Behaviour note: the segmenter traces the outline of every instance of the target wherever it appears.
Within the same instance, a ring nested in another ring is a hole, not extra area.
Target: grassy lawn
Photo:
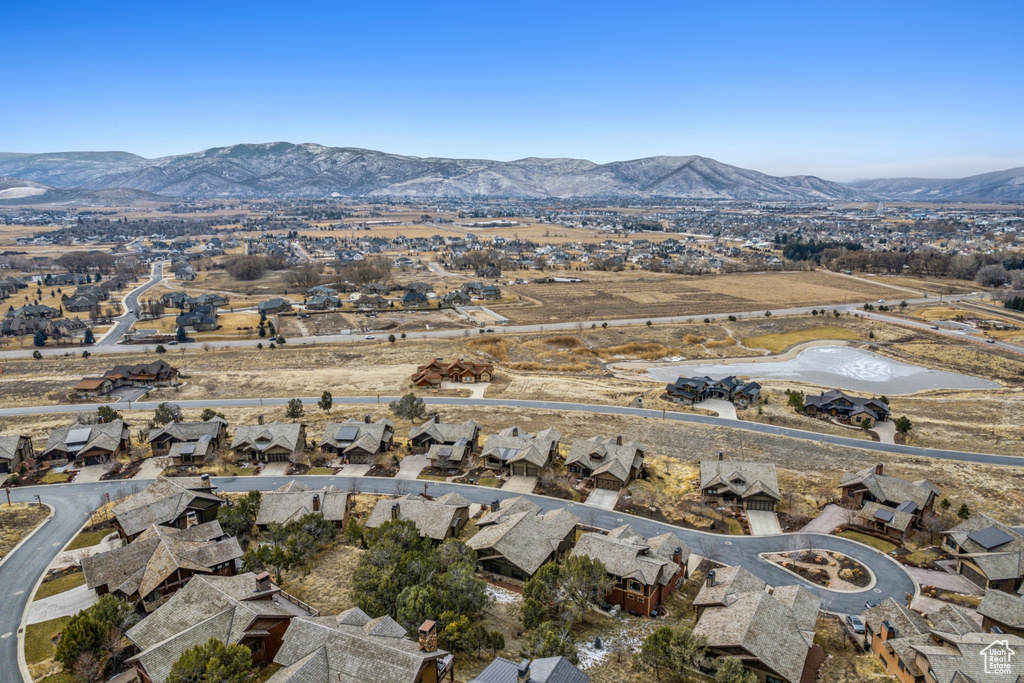
[[[63,629],[71,617],[62,617],[56,619],[26,626],[24,647],[26,662],[34,678],[57,671],[60,667],[52,662],[56,648],[53,640]]]
[[[498,487],[500,483],[500,480],[494,477],[483,477],[478,480],[477,484],[481,486],[494,487]]]
[[[39,600],[62,593],[85,584],[84,572],[78,571],[41,583],[33,599],[34,600]]]
[[[66,550],[72,550],[90,547],[98,544],[108,535],[115,531],[111,528],[105,528],[98,530],[83,532],[76,536],[68,546]]]
[[[847,340],[854,340],[859,339],[859,335],[852,330],[833,326],[823,326],[777,333],[754,336],[743,339],[743,345],[750,348],[763,348],[775,353],[779,353],[796,344],[811,341],[824,339]]]
[[[850,530],[845,530],[836,535],[863,543],[887,554],[896,549],[896,545],[883,539],[879,539],[869,535]]]
[[[934,561],[940,554],[939,550],[926,548],[913,552],[905,558],[910,562],[923,565]]]
[[[442,482],[445,482],[447,478],[435,475],[420,474],[416,479],[423,480]]]
[[[315,467],[310,469],[307,473],[309,475],[326,475],[330,476],[334,474],[334,469],[329,467]]]
[[[251,476],[257,474],[254,467],[243,468],[232,464],[217,464],[203,467],[199,469],[199,473],[207,473],[213,476]]]
[[[17,504],[0,506],[0,559],[9,552],[26,536],[43,522],[49,514],[49,509],[35,504],[21,503]]]
[[[730,517],[726,517],[724,520],[729,529],[729,533],[733,535],[743,535],[744,532],[742,524],[739,520],[734,519]]]
[[[50,470],[44,475],[40,481],[43,484],[50,484],[67,483],[70,479],[70,475],[66,473]]]

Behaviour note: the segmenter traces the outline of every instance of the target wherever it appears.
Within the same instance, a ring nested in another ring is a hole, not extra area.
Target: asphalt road
[[[741,565],[772,585],[799,583],[822,597],[824,610],[843,613],[861,613],[865,600],[892,597],[902,602],[917,590],[916,583],[897,562],[872,548],[838,537],[815,534],[793,534],[761,537],[725,536],[676,527],[651,520],[541,496],[528,495],[545,511],[564,506],[578,516],[584,524],[611,529],[628,522],[648,538],[669,531],[675,533],[697,553],[729,565]],[[105,494],[115,495],[133,485],[144,486],[148,481],[56,485],[12,489],[11,496],[15,502],[32,502],[37,494],[56,509],[53,518],[0,565],[0,649],[0,683],[25,683],[17,666],[18,648],[17,632],[35,584],[59,551],[72,539]],[[760,553],[783,551],[808,547],[840,551],[858,560],[870,569],[877,581],[873,587],[855,593],[839,593],[810,584],[761,559]],[[397,494],[421,492],[425,483],[428,494],[438,496],[455,490],[472,502],[486,504],[516,495],[492,488],[433,482],[414,482],[384,478],[303,477],[304,481],[315,487],[332,484],[349,491],[353,484],[363,493]],[[293,477],[224,477],[214,481],[222,491],[271,490],[289,481]]]
[[[732,420],[697,414],[594,404],[505,399],[437,397],[423,397],[426,404],[433,405],[485,406],[608,414],[706,425],[784,437],[810,442],[823,443],[871,451],[992,465],[1019,467],[1024,465],[1023,457],[917,447],[905,445],[882,443],[739,420]],[[288,398],[247,398],[239,399],[195,400],[175,401],[181,408],[201,408],[276,406],[288,404]],[[24,415],[84,412],[95,411],[97,404],[65,404],[57,405],[14,407],[0,409],[0,417]],[[335,396],[334,405],[386,404],[399,398],[395,396]],[[154,410],[160,403],[156,401],[137,401],[114,406],[137,410]],[[319,397],[301,397],[302,404],[313,406],[319,401]]]
[[[115,346],[123,335],[129,331],[137,320],[140,309],[138,301],[141,294],[161,281],[163,277],[163,268],[162,263],[154,263],[151,270],[151,279],[130,292],[123,298],[122,303],[125,312],[114,320],[114,324],[108,332],[89,349],[91,354],[108,352],[112,349],[116,350],[130,347],[121,347]],[[60,355],[65,349],[51,349],[52,353],[43,352],[44,355]]]
[[[700,321],[706,318],[710,320],[728,320],[731,316],[739,319],[764,317],[765,310],[713,314],[607,320],[590,320],[542,324],[494,326],[494,333],[507,334],[581,330],[596,324],[618,327],[676,323]],[[855,313],[874,319],[918,329],[929,329],[930,325],[865,311],[862,303],[856,304],[799,307],[773,310],[773,315],[799,315],[826,308],[844,313]],[[375,340],[366,340],[362,334],[345,334],[287,338],[288,345],[325,344],[376,344],[387,343],[383,336]],[[156,344],[115,344],[119,336],[108,334],[103,343],[92,347],[91,353],[135,353],[155,350]],[[406,332],[408,339],[430,338],[457,338],[472,335],[473,329],[455,329]],[[229,340],[204,343],[211,348],[254,347],[262,340]],[[941,328],[932,332],[985,344],[984,338]],[[31,357],[34,350],[18,350],[0,351],[0,359]],[[905,300],[912,305],[940,302],[940,296]],[[1024,349],[998,341],[991,346],[1018,353],[1024,353]],[[69,350],[58,348],[45,348],[40,351],[45,356],[66,354]],[[941,301],[953,301],[978,297],[974,294],[941,297]],[[138,289],[138,294],[157,282],[150,282]]]

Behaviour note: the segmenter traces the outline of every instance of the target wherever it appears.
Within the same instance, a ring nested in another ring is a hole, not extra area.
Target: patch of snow
[[[487,591],[492,601],[496,604],[512,604],[522,601],[521,595],[510,590],[488,584]]]
[[[0,190],[0,199],[15,199],[41,195],[46,193],[46,189],[42,188],[28,187],[15,187],[6,189]]]

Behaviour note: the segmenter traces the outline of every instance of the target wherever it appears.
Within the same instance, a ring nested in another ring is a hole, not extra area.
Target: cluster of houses
[[[842,422],[852,424],[866,424],[870,427],[877,422],[884,422],[890,419],[890,410],[888,404],[883,400],[876,398],[865,399],[847,394],[839,390],[829,390],[816,396],[810,395],[805,396],[803,410],[806,415],[823,419],[834,418]]]
[[[130,365],[119,365],[99,376],[85,377],[72,388],[79,398],[93,398],[105,396],[115,389],[122,387],[145,388],[166,387],[178,385],[179,371],[161,359],[153,362]]]
[[[39,304],[28,304],[17,308],[9,307],[0,321],[0,337],[34,335],[41,330],[51,339],[72,338],[76,336],[83,335],[88,327],[87,323],[76,316],[72,317],[64,317],[62,310],[45,305]]]
[[[666,386],[665,398],[671,402],[687,405],[693,405],[709,399],[725,400],[733,403],[739,407],[746,407],[756,402],[760,395],[761,386],[757,383],[752,381],[743,381],[734,376],[729,376],[718,380],[705,376],[689,378],[681,376]]]
[[[445,361],[441,358],[437,358],[426,364],[418,366],[416,371],[411,378],[412,383],[418,386],[439,386],[442,382],[465,383],[482,383],[490,382],[493,375],[493,364],[484,362],[464,360],[460,358],[453,361]]]
[[[348,303],[357,311],[364,312],[380,311],[400,305],[405,309],[424,309],[432,307],[449,307],[470,305],[474,298],[492,300],[501,299],[500,289],[496,285],[477,282],[466,283],[459,289],[450,291],[439,297],[435,296],[433,285],[421,282],[413,282],[406,284],[369,283],[357,288],[349,283],[313,286],[305,292],[302,308],[308,311],[325,311],[341,309]],[[261,313],[270,314],[286,313],[294,310],[295,304],[283,298],[278,297],[260,302],[258,309]],[[348,298],[339,298],[338,293],[350,293]]]

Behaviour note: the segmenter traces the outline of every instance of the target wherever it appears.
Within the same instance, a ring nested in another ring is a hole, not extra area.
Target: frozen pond
[[[999,388],[997,383],[977,377],[951,372],[933,370],[893,360],[871,352],[851,347],[837,346],[820,346],[806,349],[791,360],[755,362],[692,364],[651,368],[648,373],[652,378],[671,383],[679,376],[697,376],[706,375],[716,379],[731,375],[750,377],[756,380],[794,380],[824,386],[875,394],[902,395],[930,389],[978,389]]]

